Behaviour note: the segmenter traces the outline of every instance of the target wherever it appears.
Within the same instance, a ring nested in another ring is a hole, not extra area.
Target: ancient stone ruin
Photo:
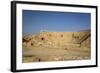
[[[83,46],[90,47],[90,41],[91,43],[90,34],[89,32],[41,32],[41,33],[29,36],[23,37],[23,44],[25,45],[26,43],[27,47],[29,45],[30,46],[34,46],[32,45],[37,46],[54,46],[52,47],[59,46],[57,47],[61,46],[74,44],[72,45],[76,45],[80,44],[78,45]]]
[[[86,31],[74,32],[48,32],[44,31],[46,32],[40,32],[36,34],[25,36],[24,35],[22,40],[23,46],[23,62],[28,62],[47,61],[68,60],[77,60],[86,59],[90,59],[91,54],[90,56],[91,42],[91,36],[90,31]]]

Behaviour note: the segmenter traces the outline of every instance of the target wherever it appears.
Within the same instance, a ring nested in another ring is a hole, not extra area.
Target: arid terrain
[[[23,42],[22,48],[23,46],[22,51],[22,61],[23,63],[36,62],[54,61],[60,61],[75,60],[86,60],[91,58],[91,35],[90,31],[86,31],[72,32],[52,32],[42,31],[44,32],[40,32],[32,35],[23,36],[23,37],[22,41],[23,40],[22,44]]]

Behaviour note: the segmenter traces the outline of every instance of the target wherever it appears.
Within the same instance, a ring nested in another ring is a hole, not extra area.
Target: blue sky
[[[62,32],[73,31],[77,31],[90,29],[91,23],[91,14],[89,13],[83,13],[67,12],[59,12],[47,11],[43,11],[27,10],[23,10],[23,15],[22,19],[23,29],[22,27],[23,35],[25,35],[32,34],[40,32],[42,30],[58,32]]]

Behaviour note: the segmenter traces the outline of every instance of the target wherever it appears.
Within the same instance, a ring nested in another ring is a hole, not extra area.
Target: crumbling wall
[[[30,46],[53,46],[54,47],[59,46],[63,46],[71,43],[78,44],[79,44],[80,41],[83,36],[88,34],[90,32],[41,32],[38,34],[33,35],[27,39],[31,38],[31,40],[29,40],[27,44]],[[84,44],[89,43],[90,43],[90,38],[88,41],[88,38],[86,42],[85,40],[82,44],[83,46],[87,46],[89,44],[86,45]]]

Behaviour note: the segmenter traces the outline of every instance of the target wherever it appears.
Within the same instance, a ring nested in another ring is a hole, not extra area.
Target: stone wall
[[[27,46],[54,46],[52,47],[61,46],[65,46],[69,44],[81,44],[79,43],[82,38],[86,35],[90,33],[88,32],[41,32],[39,33],[34,35],[28,36],[26,40],[28,40],[28,42],[22,42],[26,45],[27,43]],[[82,45],[86,46],[91,44],[89,44],[90,42],[91,41],[87,39],[87,40],[82,43]],[[86,44],[88,45],[85,45]]]

